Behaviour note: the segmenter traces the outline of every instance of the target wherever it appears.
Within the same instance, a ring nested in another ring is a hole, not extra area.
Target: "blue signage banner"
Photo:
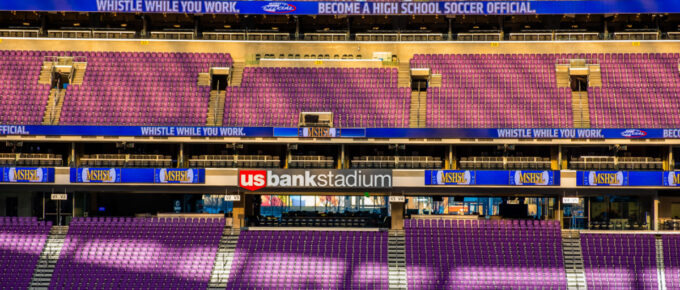
[[[70,172],[71,172],[71,182],[80,183],[121,183],[121,168],[72,168]]]
[[[273,137],[273,127],[199,127],[177,126],[59,126],[25,125],[0,125],[0,136],[5,135],[37,135],[60,136],[151,136],[174,137]]]
[[[55,174],[54,172],[54,168],[47,168],[25,167],[2,167],[2,177],[0,180],[1,182],[16,183],[53,183]]]
[[[580,186],[670,186],[663,183],[668,182],[667,177],[669,175],[662,171],[577,171],[577,185]]]
[[[515,1],[489,1],[391,2],[349,1],[345,2],[293,1],[232,1],[210,0],[187,1],[183,0],[24,0],[20,1],[0,1],[0,10],[17,11],[56,11],[81,12],[180,13],[227,14],[272,14],[295,15],[514,15],[559,14],[666,13],[680,13],[680,5],[679,1],[649,0],[613,0]]]
[[[205,171],[198,169],[162,169],[154,169],[154,183],[204,183],[205,181],[204,175]]]
[[[671,171],[669,172],[664,172],[663,175],[663,184],[664,186],[668,186],[675,187],[680,186],[680,171]]]
[[[342,138],[479,138],[502,139],[680,139],[680,129],[530,129],[468,129],[446,128],[303,128],[243,127],[197,127],[175,126],[53,126],[31,125],[0,125],[0,135],[79,136],[150,136],[173,137],[315,137]]]
[[[497,170],[425,170],[425,185],[498,185],[521,186],[552,186],[560,184],[560,171],[523,171],[519,170],[515,171]]]
[[[336,128],[310,127],[305,127],[301,128],[273,128],[273,133],[274,137],[307,137],[336,138],[342,137],[347,138],[360,138],[365,137],[366,131],[364,128],[342,128],[344,129]]]
[[[205,183],[205,169],[187,169],[165,168],[70,168],[70,183],[156,183],[160,184],[185,183],[200,184]]]

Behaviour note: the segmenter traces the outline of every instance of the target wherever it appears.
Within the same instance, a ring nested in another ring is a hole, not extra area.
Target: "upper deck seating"
[[[38,84],[43,57],[49,53],[45,51],[0,51],[0,124],[9,124],[38,125],[42,122],[45,109],[49,95],[49,85],[44,85]]]
[[[602,87],[588,88],[591,126],[598,128],[633,128],[637,127],[650,128],[677,128],[680,124],[680,75],[678,71],[679,54],[654,53],[636,54],[595,54],[590,57],[597,59],[601,66],[602,82]]]
[[[230,54],[202,53],[164,53],[132,52],[75,52],[71,55],[84,57],[87,61],[87,68],[82,85],[72,85],[68,87],[64,102],[60,123],[64,125],[206,125],[210,86],[198,86],[198,74],[208,72],[211,66],[230,66],[232,62]]]
[[[427,127],[480,128],[542,128],[549,127],[556,128],[573,127],[571,100],[571,92],[566,89],[557,89],[555,68],[556,54],[464,54],[448,55],[416,54],[411,61],[411,68],[430,68],[432,74],[442,74],[442,87],[427,87]]]
[[[297,127],[300,112],[333,112],[334,127],[409,127],[410,89],[397,87],[397,70],[386,68],[310,68],[288,67],[246,67],[243,74],[243,80],[240,87],[228,87],[226,93],[224,125],[249,126],[284,126]]]

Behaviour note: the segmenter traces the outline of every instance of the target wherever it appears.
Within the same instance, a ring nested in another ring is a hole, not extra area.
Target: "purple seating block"
[[[31,279],[48,236],[51,226],[50,222],[38,222],[35,217],[0,217],[0,288],[5,289],[28,289]]]
[[[229,87],[226,91],[224,126],[274,126],[297,127],[299,112],[333,112],[334,127],[409,127],[410,89],[397,87],[397,69],[379,68],[305,68],[283,67],[247,67],[244,71],[241,87]]]
[[[581,234],[581,244],[588,289],[658,289],[658,284],[656,260],[655,236],[648,234]]]
[[[49,289],[206,289],[209,281],[225,222],[223,218],[203,218],[199,219],[177,218],[75,218],[71,223]]]
[[[555,221],[534,221],[502,220],[498,221],[456,220],[405,220],[405,238],[407,277],[408,289],[566,289],[567,285],[561,246],[561,233],[559,223]]]
[[[333,231],[329,232],[311,231],[241,231],[228,282],[227,289],[388,289],[387,232]]]

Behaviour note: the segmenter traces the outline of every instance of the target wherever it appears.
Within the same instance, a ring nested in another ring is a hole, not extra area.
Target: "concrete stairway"
[[[388,240],[388,250],[389,280],[389,289],[407,289],[407,281],[405,249],[405,235],[403,230],[390,230]]]
[[[42,125],[58,125],[59,123],[61,112],[63,105],[64,101],[64,97],[66,93],[66,90],[51,89],[46,106],[42,123]]]
[[[398,87],[409,87],[410,89],[411,83],[410,64],[407,60],[406,62],[400,62],[398,66]]]
[[[244,68],[245,68],[245,62],[234,62],[230,73],[231,75],[230,77],[231,81],[230,86],[238,87],[241,86]]]
[[[49,235],[44,248],[39,258],[38,264],[32,277],[29,289],[48,289],[56,264],[61,252],[68,229],[68,226],[53,226],[50,231]]]
[[[665,264],[664,257],[663,240],[661,235],[656,235],[655,238],[656,251],[657,273],[659,289],[667,289],[665,275]]]
[[[226,288],[234,256],[235,249],[239,238],[240,230],[225,227],[220,242],[214,266],[211,275],[210,281],[208,285],[208,289],[224,289]]]
[[[43,63],[38,82],[40,84],[51,84],[54,62],[50,61],[44,61]]]
[[[210,98],[207,118],[206,125],[209,126],[222,126],[223,124],[224,109],[225,99],[225,91],[213,90],[210,93]]]
[[[427,104],[426,106],[427,98],[427,93],[423,92],[413,91],[411,94],[411,102],[410,111],[409,128],[422,128],[426,126],[426,114]]]
[[[562,231],[562,248],[567,278],[567,289],[587,289],[587,285],[586,281],[579,231]]]
[[[586,92],[572,92],[572,102],[573,122],[575,128],[590,128],[590,119],[589,110],[588,93]]]

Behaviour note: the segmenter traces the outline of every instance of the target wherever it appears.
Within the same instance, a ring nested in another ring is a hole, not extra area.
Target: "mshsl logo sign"
[[[510,185],[554,185],[554,175],[552,171],[511,171]]]
[[[54,182],[54,168],[37,168],[15,167],[7,167],[3,169],[2,180],[3,182],[18,183],[39,183]]]
[[[198,183],[198,171],[195,169],[177,169],[163,168],[161,169],[156,169],[154,174],[155,178],[155,183]]]
[[[476,172],[467,170],[442,170],[438,171],[432,171],[426,183],[428,185],[472,185],[476,184],[475,177],[476,179]]]
[[[271,2],[266,5],[262,6],[262,10],[266,12],[271,13],[283,14],[292,12],[297,10],[297,7],[291,4],[290,4],[283,2]]]
[[[629,185],[628,172],[624,171],[582,171],[582,180],[579,185],[588,186],[625,186]]]
[[[87,183],[120,183],[121,179],[120,168],[79,168],[77,172],[77,178],[76,182]]]

